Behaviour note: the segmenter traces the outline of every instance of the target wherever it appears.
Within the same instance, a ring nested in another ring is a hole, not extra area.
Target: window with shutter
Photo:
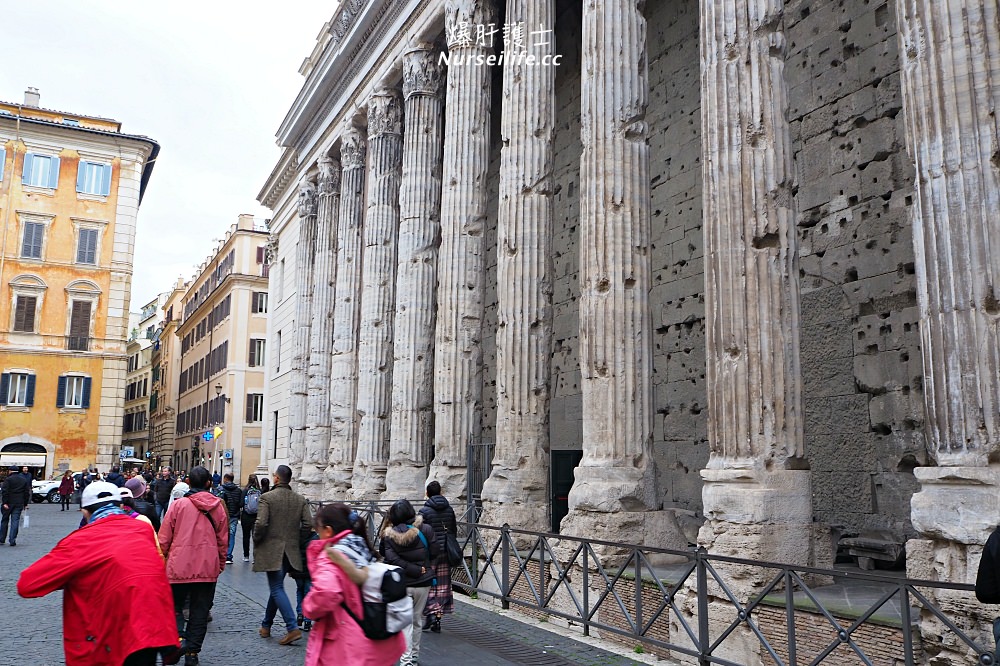
[[[54,189],[58,186],[59,169],[60,161],[58,157],[33,154],[28,152],[25,157],[22,174],[22,181],[24,185]]]
[[[21,258],[41,259],[45,228],[45,224],[38,222],[25,222],[23,232],[21,254]]]
[[[34,383],[34,376],[24,373],[10,373],[3,376],[7,379],[7,389],[4,394],[6,405],[11,406],[30,406],[33,401]],[[29,402],[29,383],[30,385],[30,394],[31,402]]]
[[[77,192],[88,194],[103,196],[107,196],[110,190],[111,170],[111,165],[86,161],[80,161],[78,169]]]
[[[27,296],[19,294],[16,297],[14,324],[14,331],[31,333],[35,332],[35,317],[37,302],[37,298],[33,296]]]
[[[97,261],[97,249],[98,231],[94,229],[81,228],[79,232],[78,244],[76,262],[81,264],[96,265]]]
[[[89,343],[91,312],[91,301],[72,301],[69,337],[69,350],[86,351],[89,347]]]
[[[7,400],[10,382],[10,373],[2,373],[0,376],[0,405],[7,405]]]

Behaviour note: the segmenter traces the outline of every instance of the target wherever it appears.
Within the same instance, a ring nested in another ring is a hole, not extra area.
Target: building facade
[[[3,221],[0,257],[0,413],[0,465],[27,464],[39,476],[94,466],[105,472],[117,460],[123,422],[129,303],[137,213],[160,147],[151,139],[123,133],[118,121],[39,108],[39,93],[30,88],[22,104],[0,103],[0,217]]]
[[[241,215],[186,287],[174,336],[181,342],[178,363],[176,428],[173,454],[175,468],[185,470],[199,464],[221,473],[232,472],[239,479],[256,471],[259,464],[264,410],[264,374],[267,349],[268,268],[265,261],[268,233],[256,225],[251,215]]]
[[[164,312],[163,308],[169,295],[164,292],[143,306],[130,333],[126,350],[127,356],[125,399],[125,410],[120,458],[132,458],[145,461],[151,448],[154,435],[151,416],[153,404],[154,387],[153,354],[162,330]]]
[[[1000,173],[997,169],[1000,33],[995,4],[964,0],[937,2],[682,0],[677,2],[510,0],[503,9],[489,0],[352,0],[341,3],[302,69],[306,81],[277,133],[284,154],[259,197],[271,209],[284,290],[295,290],[279,324],[291,366],[271,386],[289,396],[275,431],[305,493],[330,497],[419,496],[423,478],[437,478],[451,497],[467,497],[473,456],[489,450],[490,474],[481,490],[485,522],[683,548],[695,542],[715,553],[794,563],[830,563],[837,540],[863,537],[897,556],[905,543],[910,574],[967,581],[988,534],[1000,520],[1000,330],[997,304]]]
[[[162,307],[162,323],[156,334],[151,353],[152,383],[149,411],[150,433],[149,460],[156,467],[174,464],[174,447],[176,439],[176,420],[181,359],[181,343],[176,334],[187,284],[179,277],[172,290],[166,294]]]

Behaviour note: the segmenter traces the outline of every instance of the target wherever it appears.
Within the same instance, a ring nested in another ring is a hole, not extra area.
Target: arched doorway
[[[48,453],[45,447],[39,444],[21,441],[4,445],[0,451],[0,466],[4,471],[8,471],[13,467],[22,468],[26,466],[34,479],[45,479],[50,463],[48,459]]]

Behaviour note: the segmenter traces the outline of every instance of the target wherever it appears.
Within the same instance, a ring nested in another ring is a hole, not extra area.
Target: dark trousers
[[[207,631],[208,615],[214,601],[216,583],[179,583],[171,584],[173,595],[178,634],[183,638],[187,652],[200,652]],[[189,620],[185,623],[183,613],[186,604],[189,608]]]
[[[243,511],[240,518],[242,529],[243,551],[244,558],[249,557],[252,534],[257,518],[257,514],[249,514]]]
[[[157,662],[157,658],[160,652],[159,648],[147,648],[131,654],[123,661],[123,666],[156,666]]]
[[[7,540],[9,528],[10,544],[15,545],[18,534],[20,519],[24,506],[11,506],[10,509],[2,509],[2,520],[0,520],[0,544]]]
[[[69,510],[70,501],[72,496],[68,494],[66,495],[60,495],[61,503],[62,510]]]

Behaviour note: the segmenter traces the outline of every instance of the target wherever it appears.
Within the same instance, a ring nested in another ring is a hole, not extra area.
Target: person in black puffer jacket
[[[244,500],[242,489],[234,483],[234,476],[231,472],[223,476],[224,480],[220,487],[218,495],[222,498],[228,511],[229,539],[226,562],[228,564],[232,564],[236,533]]]
[[[155,531],[158,532],[161,524],[159,516],[153,504],[143,499],[147,491],[147,487],[144,481],[139,477],[135,477],[126,481],[124,487],[130,491],[134,500],[134,508],[137,513],[147,517],[150,521]]]
[[[424,611],[424,631],[441,632],[440,621],[444,614],[452,614],[454,604],[451,582],[451,568],[448,562],[447,547],[447,534],[457,537],[457,523],[455,513],[446,498],[441,495],[441,485],[436,481],[431,481],[427,486],[427,499],[420,511],[425,523],[433,527],[438,545],[439,554],[432,563],[437,582],[431,587]]]
[[[124,476],[120,473],[120,467],[113,467],[108,475],[107,474],[106,480],[120,488],[124,486],[126,480]]]
[[[433,528],[424,523],[423,516],[417,515],[409,501],[402,499],[395,502],[389,510],[379,547],[380,552],[386,563],[400,567],[404,573],[408,594],[413,601],[413,618],[407,650],[399,662],[400,666],[411,666],[418,663],[423,610],[427,600],[430,588],[434,583],[434,569],[432,563],[437,557],[439,549]]]

